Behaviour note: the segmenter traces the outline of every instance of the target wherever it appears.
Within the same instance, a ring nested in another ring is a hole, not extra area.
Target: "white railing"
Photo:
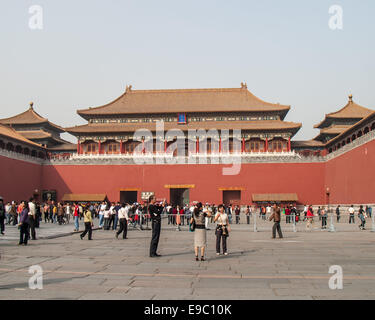
[[[302,158],[299,154],[294,151],[286,152],[283,151],[279,152],[270,152],[236,152],[204,153],[203,152],[197,153],[189,153],[189,157],[226,157],[230,156],[237,157],[283,157],[285,156]],[[161,153],[158,152],[154,153],[135,153],[131,154],[127,153],[121,154],[79,154],[75,153],[71,155],[70,159],[108,159],[131,158],[137,158],[152,157],[156,158],[161,157],[163,158],[168,157],[173,157],[173,153]]]
[[[2,156],[13,159],[23,161],[39,164],[42,164],[45,160],[40,158],[29,155],[24,154],[13,151],[11,151],[4,149],[0,149],[0,156]]]
[[[347,144],[340,148],[326,155],[326,160],[330,160],[356,148],[375,139],[375,130],[373,130],[357,138],[352,142],[348,144]]]
[[[206,163],[205,160],[209,163],[219,163],[219,159],[223,163],[228,163],[232,161],[237,161],[242,163],[263,162],[296,162],[317,161],[320,159],[304,158],[293,150],[289,152],[237,152],[231,153],[227,152],[213,153],[189,153],[189,156],[173,156],[173,153],[155,152],[157,153],[137,153],[131,154],[127,153],[123,154],[79,154],[75,153],[68,157],[56,157],[47,161],[51,164],[61,164],[72,163],[77,164],[102,163],[121,163],[125,164],[138,163],[164,163],[161,161],[166,160],[167,164],[171,159],[175,159],[169,163]]]

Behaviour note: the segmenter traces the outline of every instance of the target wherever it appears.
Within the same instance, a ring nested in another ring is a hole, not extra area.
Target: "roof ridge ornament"
[[[247,89],[247,83],[245,82],[241,82],[241,89]]]
[[[353,95],[351,94],[349,94],[349,102],[353,102]]]
[[[126,92],[125,90],[126,93],[131,91],[132,89],[132,85],[126,85]]]
[[[33,109],[33,104],[35,103],[31,102],[29,104],[30,107],[29,107],[32,111]]]

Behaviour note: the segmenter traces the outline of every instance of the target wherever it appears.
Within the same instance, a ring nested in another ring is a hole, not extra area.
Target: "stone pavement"
[[[93,234],[93,241],[80,240],[79,235],[75,234],[57,238],[32,241],[27,247],[16,245],[17,241],[0,239],[0,299],[197,299],[362,299],[375,299],[375,233],[369,231],[335,232],[284,232],[285,238],[273,240],[270,233],[271,223],[264,222],[264,231],[268,228],[267,232],[251,232],[246,225],[233,225],[228,244],[229,256],[216,256],[214,229],[207,231],[208,246],[207,261],[195,262],[193,250],[193,233],[187,231],[185,226],[181,232],[167,226],[165,219],[159,245],[159,252],[163,257],[149,259],[148,254],[151,231],[129,230],[127,240],[115,239],[114,231],[96,230]],[[31,290],[28,286],[29,277],[28,268],[33,265],[40,265],[43,269],[43,290]],[[343,270],[343,290],[329,290],[328,281],[331,276],[328,272],[330,265],[340,265]],[[65,226],[49,226],[55,228]]]

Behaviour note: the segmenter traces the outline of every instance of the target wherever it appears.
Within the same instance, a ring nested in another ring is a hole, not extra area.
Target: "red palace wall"
[[[330,203],[340,204],[350,204],[375,203],[375,139],[346,153],[327,162],[326,163],[326,186],[330,188]]]
[[[134,165],[49,165],[43,166],[0,156],[0,195],[6,201],[28,199],[35,189],[42,190],[56,189],[59,201],[65,193],[105,193],[111,201],[120,201],[120,189],[138,189],[138,202],[140,198],[141,191],[154,191],[157,198],[165,198],[169,201],[169,190],[164,185],[195,185],[190,191],[190,201],[196,200],[213,203],[219,203],[223,201],[221,188],[244,188],[241,192],[241,204],[251,203],[251,194],[256,193],[297,193],[301,204],[326,204],[325,188],[330,187],[330,203],[350,204],[375,203],[375,140],[324,163],[264,163],[242,164],[240,174],[232,176],[222,176],[222,169],[231,165],[146,165],[142,166]]]
[[[59,201],[65,193],[106,193],[110,201],[120,201],[120,189],[139,189],[137,201],[141,201],[140,196],[140,191],[154,191],[157,198],[165,198],[169,201],[169,190],[164,185],[196,185],[190,191],[190,201],[199,201],[219,204],[223,201],[221,188],[245,188],[241,192],[241,204],[251,203],[251,194],[256,193],[297,193],[301,203],[323,203],[325,198],[324,191],[324,163],[258,163],[254,164],[242,164],[240,174],[231,176],[222,176],[222,168],[230,165],[146,165],[142,166],[132,165],[83,165],[73,166],[69,165],[43,166],[43,189],[56,189]]]
[[[35,189],[41,190],[42,172],[42,167],[41,165],[13,159],[2,156],[0,156],[0,196],[2,196],[6,202],[14,201],[27,200],[31,197]]]

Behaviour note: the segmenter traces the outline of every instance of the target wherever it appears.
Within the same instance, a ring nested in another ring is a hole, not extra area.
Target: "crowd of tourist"
[[[98,219],[98,227],[107,230],[116,230],[116,238],[122,233],[124,238],[126,238],[128,226],[143,228],[151,221],[147,203],[132,203],[134,204],[115,202],[89,203],[64,203],[52,201],[40,203],[32,199],[18,203],[14,201],[6,203],[0,197],[0,231],[4,236],[5,224],[19,226],[22,234],[20,244],[27,244],[27,238],[36,239],[35,229],[39,228],[41,222],[60,225],[69,224],[73,219],[74,231],[79,231],[79,223],[82,219],[90,240],[91,234],[88,226],[86,229],[86,223],[90,222],[92,228],[94,219]],[[245,224],[249,224],[256,214],[261,220],[267,220],[273,213],[271,204],[264,204],[256,206],[222,205],[208,204],[202,204],[202,212],[208,213],[203,220],[206,230],[209,230],[210,223],[214,223],[216,215],[220,211],[225,214],[228,219],[228,225],[233,223],[240,224],[243,215],[246,219]],[[319,206],[314,213],[313,205],[304,205],[300,211],[294,203],[277,206],[280,210],[280,217],[285,217],[286,224],[306,222],[306,229],[312,229],[315,218],[319,220],[322,229],[327,229],[328,208],[324,206]],[[197,202],[181,206],[168,204],[163,201],[160,215],[166,217],[168,225],[174,225],[178,231],[182,226],[186,225],[190,226],[193,221]],[[366,218],[372,218],[372,206],[361,206],[356,211],[352,204],[347,211],[349,218],[348,224],[355,223],[356,215],[360,221],[359,228],[365,231]],[[339,205],[333,209],[338,224],[341,220],[343,211]],[[88,211],[90,212],[90,217],[84,214]]]

